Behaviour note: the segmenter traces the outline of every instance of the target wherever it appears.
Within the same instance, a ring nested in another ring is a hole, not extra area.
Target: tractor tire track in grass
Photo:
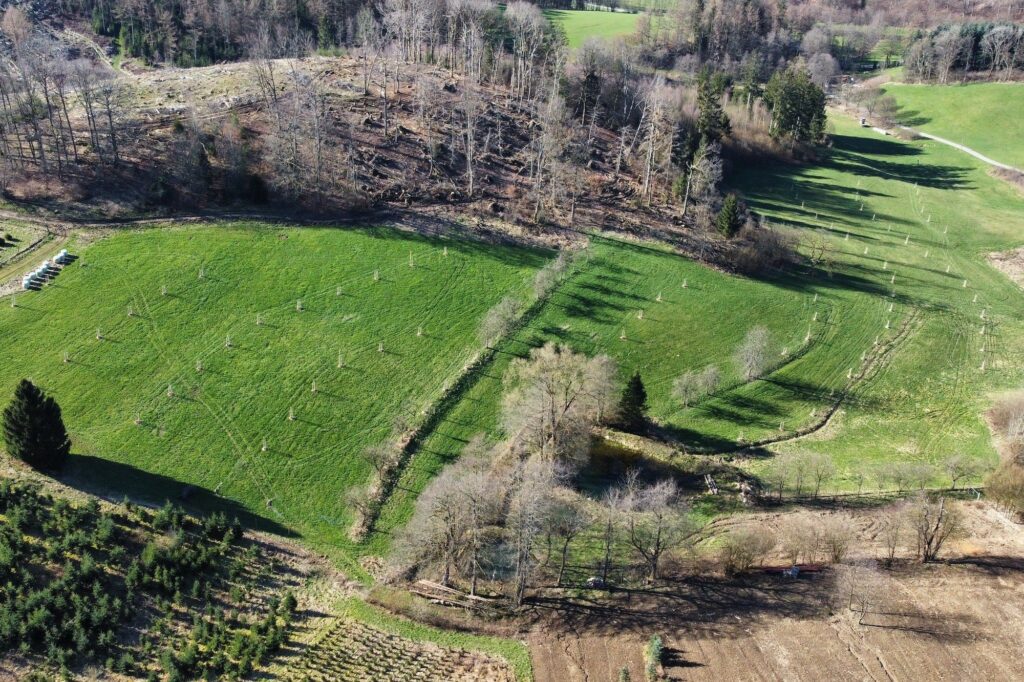
[[[846,387],[840,390],[838,395],[826,409],[822,416],[811,423],[794,431],[741,445],[738,449],[748,451],[770,445],[793,441],[812,435],[826,427],[845,402],[854,397],[857,390],[879,375],[892,355],[912,337],[914,328],[919,326],[919,316],[916,310],[902,322],[895,335],[889,340],[881,344],[868,354],[858,373],[852,376]],[[704,450],[690,448],[683,451],[696,454],[726,454],[735,450],[726,449]]]
[[[203,407],[211,416],[226,436],[234,451],[237,459],[235,468],[242,467],[267,501],[268,506],[280,520],[285,520],[285,516],[276,508],[268,503],[271,499],[268,478],[265,472],[261,471],[252,456],[253,445],[245,440],[237,426],[225,410],[215,403],[204,398],[201,384],[192,382],[189,397]],[[177,361],[172,357],[169,344],[165,340],[147,299],[138,287],[122,276],[122,281],[125,288],[134,292],[133,298],[141,299],[140,309],[145,309],[146,315],[143,321],[150,344],[168,368],[172,370],[178,366],[185,367],[187,363],[184,358],[178,357]],[[223,480],[217,487],[221,487]]]

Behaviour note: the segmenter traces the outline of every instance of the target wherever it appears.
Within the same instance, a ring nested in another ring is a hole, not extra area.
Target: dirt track
[[[970,538],[949,548],[955,563],[905,567],[880,573],[878,593],[885,596],[863,615],[846,607],[840,569],[799,581],[770,576],[740,583],[685,580],[674,595],[646,595],[618,601],[619,611],[584,605],[566,615],[558,638],[539,630],[529,639],[538,681],[615,680],[622,666],[629,666],[632,679],[643,679],[643,645],[656,632],[664,637],[668,680],[1020,680],[1024,670],[1024,529],[984,503],[966,504]],[[877,526],[869,512],[854,517],[863,543],[860,556],[877,556],[874,537]],[[768,524],[780,515],[764,515]]]

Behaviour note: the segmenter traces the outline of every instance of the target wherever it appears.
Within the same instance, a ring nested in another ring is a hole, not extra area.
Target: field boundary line
[[[401,449],[400,457],[394,469],[382,483],[379,499],[372,505],[370,513],[364,516],[361,524],[353,525],[353,536],[363,541],[372,534],[383,510],[387,505],[404,472],[426,441],[452,410],[460,404],[468,391],[472,389],[498,356],[500,349],[507,341],[537,318],[551,298],[556,293],[579,272],[581,268],[575,268],[543,297],[536,300],[519,316],[505,335],[482,350],[468,363],[446,391],[425,411],[426,416],[420,426],[415,429]]]
[[[852,376],[846,386],[840,390],[823,415],[808,425],[794,431],[754,441],[736,444],[734,448],[712,448],[688,447],[677,439],[661,436],[656,441],[674,447],[684,454],[701,455],[718,455],[734,453],[741,453],[769,445],[796,440],[815,433],[824,428],[852,394],[855,388],[874,377],[891,354],[911,336],[911,328],[921,317],[916,309],[905,319],[893,337],[884,343],[867,358],[856,375]],[[768,380],[771,376],[767,376],[760,381]]]

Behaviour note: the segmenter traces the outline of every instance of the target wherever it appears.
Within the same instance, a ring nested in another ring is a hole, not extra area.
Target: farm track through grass
[[[885,86],[886,93],[894,96],[899,106],[897,118],[901,124],[960,143],[997,161],[1019,168],[1024,168],[1024,99],[1024,83],[979,83],[963,85],[930,85],[894,83]]]

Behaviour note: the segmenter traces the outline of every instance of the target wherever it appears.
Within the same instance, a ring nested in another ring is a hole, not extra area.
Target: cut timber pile
[[[470,595],[455,589],[427,580],[419,580],[409,589],[412,593],[425,598],[432,602],[448,606],[454,606],[481,611],[493,612],[505,604],[505,600],[498,598]]]

